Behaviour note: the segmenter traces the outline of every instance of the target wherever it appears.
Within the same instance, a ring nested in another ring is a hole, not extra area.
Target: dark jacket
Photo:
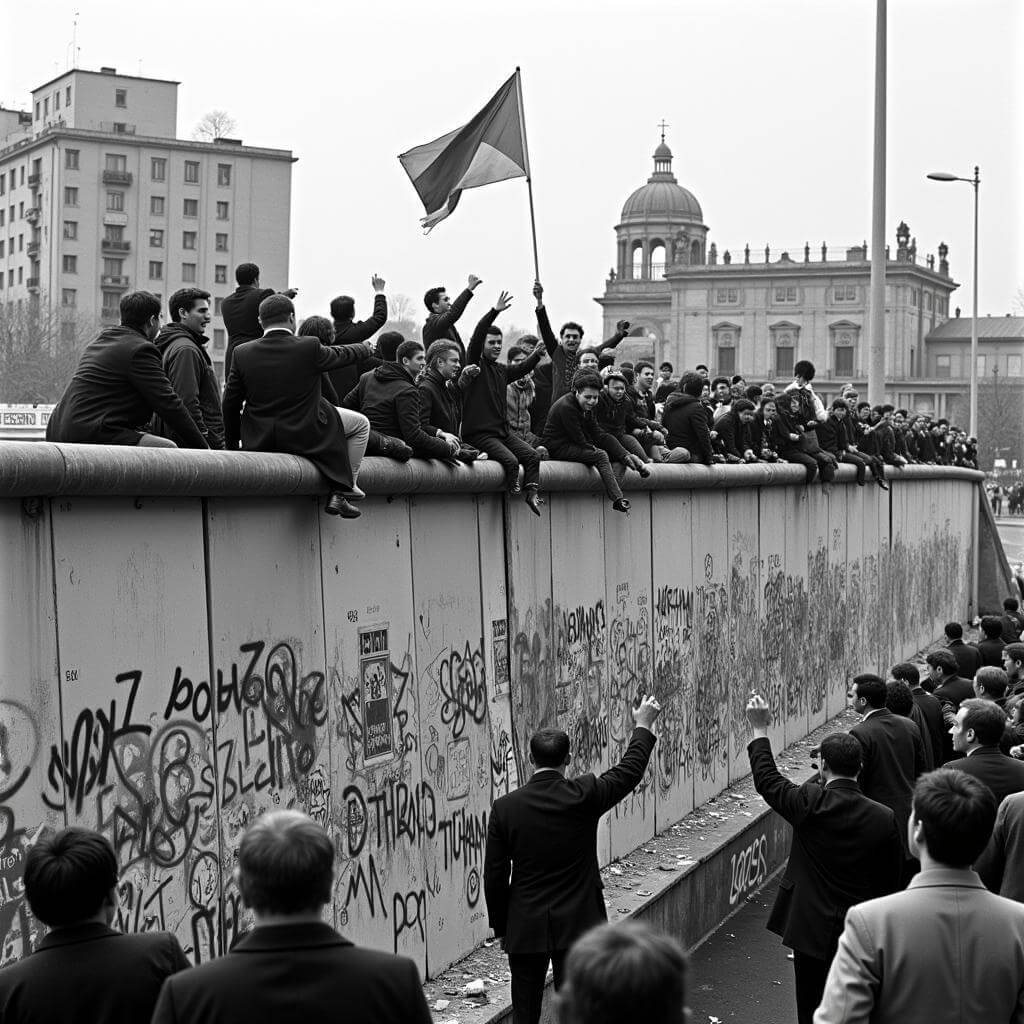
[[[204,335],[174,322],[163,326],[154,343],[161,354],[163,368],[171,384],[212,449],[223,449],[225,444],[221,402],[221,390],[206,347],[208,339]],[[168,437],[182,447],[184,439],[158,416],[153,419],[153,433]]]
[[[572,354],[555,338],[545,306],[537,306],[536,313],[539,334],[551,359],[552,377],[551,405],[571,390],[573,376],[578,369],[581,356],[586,352],[593,352],[599,354],[604,351],[614,349],[626,335],[619,331],[599,346],[580,347]]]
[[[558,459],[564,451],[572,461],[571,447],[599,448],[607,452],[612,461],[625,462],[626,453],[619,441],[600,426],[592,409],[584,412],[574,393],[569,393],[554,402],[549,412],[542,440],[552,457]]]
[[[669,396],[663,409],[662,421],[666,436],[666,444],[667,448],[684,447],[689,451],[692,461],[709,465],[713,463],[710,430],[705,409],[699,398],[676,391]]]
[[[660,424],[657,419],[657,412],[653,392],[642,393],[634,386],[627,389],[627,396],[633,403],[635,415],[649,428],[660,430]]]
[[[162,365],[160,350],[138,330],[123,325],[104,330],[83,352],[73,377],[50,417],[46,433],[47,440],[56,442],[136,445],[142,435],[150,430],[149,423],[155,413],[180,436],[185,447],[208,448],[208,443],[169,381]]]
[[[1024,762],[1003,754],[997,746],[983,746],[976,749],[970,755],[946,762],[944,768],[964,771],[989,787],[995,795],[997,806],[1007,796],[1024,790]]]
[[[858,781],[865,795],[892,809],[896,816],[902,842],[906,844],[906,825],[910,815],[913,791],[916,780],[925,770],[925,760],[922,737],[916,725],[910,720],[883,708],[873,712],[849,731],[862,745],[863,765]]]
[[[838,458],[847,451],[848,441],[844,420],[840,420],[830,413],[826,420],[818,424],[817,431],[818,442],[822,450]]]
[[[941,701],[934,695],[927,692],[920,686],[912,687],[913,699],[924,723],[922,730],[920,720],[918,723],[922,736],[932,755],[932,763],[934,767],[941,767],[945,759],[946,741],[948,734],[943,718]]]
[[[259,339],[238,347],[223,398],[226,448],[236,451],[240,441],[245,450],[289,453],[304,456],[314,463],[331,483],[341,489],[350,488],[354,483],[343,430],[338,412],[322,395],[322,374],[332,368],[355,360],[360,353],[356,346],[328,347],[311,337],[298,338],[286,331],[274,330]]]
[[[459,349],[461,362],[466,363],[466,348],[455,325],[462,315],[473,296],[473,291],[467,288],[460,293],[452,303],[449,311],[443,314],[430,314],[427,319],[422,330],[422,342],[426,350],[432,342],[442,339],[449,340],[455,343]]]
[[[437,436],[437,429],[430,426],[424,427],[421,416],[419,392],[412,377],[399,363],[386,362],[377,368],[362,375],[357,386],[346,395],[343,401],[344,407],[360,412],[369,419],[371,428],[381,433],[404,440],[419,457],[447,459],[452,455],[447,443]],[[345,351],[353,346],[344,346],[337,351]]]
[[[228,336],[224,368],[225,380],[229,377],[235,348],[240,344],[261,338],[263,333],[258,317],[259,306],[262,301],[275,293],[273,289],[250,286],[239,286],[233,293],[223,299],[221,305],[221,313]]]
[[[754,450],[760,459],[762,450],[767,449],[778,453],[783,441],[784,428],[777,415],[770,421],[766,420],[762,412],[758,411],[751,426],[751,434],[754,445]]]
[[[462,394],[457,382],[444,379],[436,369],[428,368],[418,384],[421,420],[421,424],[425,431],[431,428],[459,436],[462,417]]]
[[[989,639],[985,638],[978,641],[974,644],[981,657],[981,662],[982,666],[987,666],[1002,667],[1002,651],[1005,646],[1004,641],[999,638]]]
[[[552,770],[535,772],[524,786],[494,801],[489,821],[484,864],[484,893],[491,927],[509,954],[565,951],[582,932],[606,920],[596,849],[598,820],[640,783],[656,741],[652,733],[642,727],[634,730],[621,762],[597,777],[590,773],[571,780]]]
[[[364,321],[342,320],[333,320],[334,338],[332,346],[361,343],[367,341],[384,326],[387,320],[387,304],[386,295],[376,294],[374,298],[374,306],[372,315]],[[382,360],[371,354],[359,358],[356,362],[332,371],[329,376],[338,395],[343,396],[356,386],[361,374],[381,365]]]
[[[796,786],[778,772],[767,738],[758,738],[747,746],[756,790],[770,806],[792,825],[793,835],[787,864],[767,928],[781,936],[786,946],[820,960],[831,961],[843,929],[846,911],[854,904],[898,891],[903,861],[903,848],[893,810],[866,797],[855,780],[834,779],[825,787],[815,779]]]
[[[1002,631],[1001,638],[1006,644],[1019,642],[1022,630],[1022,621],[1019,613],[1007,611],[1001,616],[1002,626]]]
[[[620,442],[627,433],[631,434],[635,429],[644,429],[644,424],[637,416],[630,398],[626,395],[618,402],[612,399],[607,389],[602,389],[596,409],[597,420],[602,429],[611,434]]]
[[[313,1024],[320,1021],[344,1020],[346,1024],[429,1024],[432,1020],[415,964],[408,958],[354,945],[325,923],[313,922],[256,928],[235,944],[229,954],[176,976],[164,985],[151,1024],[252,1024],[253,1020],[274,1024]]]
[[[739,413],[731,410],[719,418],[715,426],[724,452],[728,456],[743,458],[745,451],[754,449],[750,426],[741,422]]]
[[[138,1024],[149,1021],[165,978],[190,966],[176,938],[165,931],[125,935],[99,923],[89,923],[47,933],[31,955],[0,970],[0,1021],[9,1024]]]
[[[948,650],[955,656],[958,666],[958,675],[969,680],[973,680],[978,668],[982,667],[981,654],[975,646],[966,644],[961,640],[955,640],[948,643]]]

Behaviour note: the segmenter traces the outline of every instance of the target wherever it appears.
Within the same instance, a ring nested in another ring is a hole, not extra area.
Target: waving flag
[[[428,231],[454,211],[463,190],[518,177],[529,177],[529,160],[527,151],[519,70],[517,69],[487,104],[468,124],[437,139],[401,154],[399,159],[423,202],[427,215],[420,221]]]

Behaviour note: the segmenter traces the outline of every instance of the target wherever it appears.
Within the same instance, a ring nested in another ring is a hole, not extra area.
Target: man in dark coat
[[[273,289],[260,287],[260,269],[255,263],[242,263],[236,269],[235,275],[238,288],[222,300],[221,313],[228,336],[224,366],[225,381],[229,378],[235,347],[248,341],[258,339],[264,334],[259,319],[259,308],[263,300],[275,294]],[[297,290],[290,288],[280,293],[291,299],[295,297]]]
[[[634,406],[627,394],[628,384],[624,373],[613,368],[604,375],[604,384],[595,413],[597,421],[602,429],[616,438],[625,450],[635,455],[645,463],[652,461],[641,440],[649,438],[651,433],[646,423],[637,414]]]
[[[223,449],[225,445],[221,404],[221,390],[206,347],[208,340],[203,332],[210,321],[210,294],[198,288],[183,288],[171,295],[168,305],[171,322],[163,327],[154,342],[161,355],[163,368],[175,391],[181,399],[211,449]],[[167,437],[181,446],[184,439],[158,416],[153,421],[154,433]]]
[[[927,746],[931,752],[931,762],[933,767],[941,767],[945,758],[945,742],[947,732],[943,717],[942,702],[933,694],[928,692],[921,686],[920,671],[917,666],[911,663],[899,663],[891,669],[890,674],[893,679],[905,681],[909,687],[915,706],[918,710],[919,716],[911,716],[919,728]]]
[[[1005,643],[1002,637],[1003,625],[1002,620],[999,616],[991,615],[982,616],[980,625],[982,636],[974,645],[980,654],[982,666],[1002,667],[1002,653]]]
[[[705,385],[703,379],[696,373],[686,372],[679,382],[679,390],[669,395],[663,408],[662,419],[668,452],[665,462],[690,462],[710,465],[714,462],[709,423],[704,404],[699,399]]]
[[[361,513],[349,501],[363,496],[354,483],[366,447],[369,426],[364,417],[346,412],[344,421],[340,411],[322,396],[322,374],[330,369],[351,362],[369,351],[368,346],[326,347],[313,337],[295,337],[295,309],[289,297],[273,294],[260,303],[260,321],[264,328],[264,337],[238,347],[223,398],[226,449],[237,450],[240,442],[246,450],[293,453],[311,460],[329,481],[331,490],[325,512],[345,518],[357,518]]]
[[[455,325],[465,310],[481,280],[474,275],[469,275],[467,287],[452,302],[449,298],[445,286],[438,286],[430,289],[425,293],[424,302],[428,311],[428,316],[421,333],[424,347],[429,347],[434,341],[443,339],[453,341],[459,348],[461,362],[465,363],[466,351],[465,346]]]
[[[733,398],[726,413],[719,418],[715,425],[727,462],[732,463],[748,462],[757,462],[751,430],[755,415],[754,403],[746,398]]]
[[[569,759],[569,736],[560,729],[541,728],[530,740],[530,760],[536,769],[527,784],[495,801],[490,814],[484,861],[484,892],[490,925],[509,957],[514,1024],[537,1024],[540,1018],[544,981],[549,961],[553,964],[555,989],[560,988],[567,950],[584,931],[607,920],[596,850],[598,820],[641,782],[656,740],[652,730],[661,709],[655,697],[645,697],[633,711],[635,728],[620,762],[597,778],[591,773],[570,780],[564,776]]]
[[[229,953],[166,981],[152,1018],[152,1024],[251,1024],[256,1020],[274,1024],[300,1024],[344,1020],[346,1024],[432,1024],[416,965],[408,958],[355,945],[322,920],[323,907],[331,901],[335,853],[334,842],[319,825],[297,810],[277,810],[261,816],[243,835],[237,854],[237,878],[242,901],[254,914],[256,927],[236,943]]]
[[[969,680],[973,679],[977,671],[982,665],[981,656],[976,647],[963,643],[963,628],[960,622],[950,622],[945,625],[944,632],[948,649],[953,655],[958,664],[957,674],[961,677]]]
[[[1003,754],[999,748],[1006,725],[1005,711],[992,700],[973,698],[961,702],[951,731],[954,750],[962,757],[947,762],[943,768],[963,771],[988,786],[995,796],[997,805],[1007,796],[1024,790],[1024,762]]]
[[[375,292],[373,312],[367,320],[355,321],[355,302],[351,296],[344,295],[334,298],[329,305],[334,329],[333,345],[357,344],[367,341],[385,325],[388,315],[387,301],[384,290],[386,281],[374,274],[371,281]],[[370,356],[331,372],[329,376],[337,394],[344,397],[356,385],[361,375],[381,364],[382,360],[374,356]]]
[[[817,437],[822,450],[832,455],[839,463],[852,464],[855,468],[857,486],[866,486],[866,472],[870,461],[853,449],[846,425],[849,413],[848,407],[844,399],[835,399],[832,404],[825,421],[818,424]]]
[[[903,846],[893,810],[864,796],[856,780],[863,758],[858,740],[841,732],[824,737],[817,753],[820,760],[819,776],[798,786],[782,776],[775,764],[767,732],[770,717],[767,702],[755,693],[745,709],[753,737],[747,748],[756,790],[772,808],[792,825],[793,835],[787,865],[767,927],[793,950],[798,1024],[811,1024],[842,929],[846,911],[854,904],[898,891],[903,863]]]
[[[172,386],[162,366],[160,353],[153,343],[160,329],[160,301],[149,292],[132,292],[120,299],[120,326],[106,329],[84,350],[72,379],[48,420],[46,439],[56,442],[176,447],[175,442],[152,433],[149,424],[155,413],[180,437],[184,447],[209,448],[208,442]]]
[[[450,459],[459,452],[460,442],[458,436],[443,431],[422,420],[420,396],[415,381],[425,368],[425,356],[422,344],[414,341],[405,341],[398,346],[395,362],[387,362],[362,375],[357,386],[343,398],[343,407],[362,413],[369,421],[371,432],[367,450],[369,454],[406,459],[403,447],[410,449],[411,453],[422,458]]]
[[[28,848],[24,870],[25,895],[34,916],[50,929],[31,955],[0,970],[0,1019],[6,1024],[135,1024],[149,1021],[165,978],[190,967],[177,939],[166,931],[125,935],[110,928],[118,907],[118,863],[109,840],[94,831],[73,827],[39,838]]]
[[[432,343],[426,354],[426,367],[418,382],[422,426],[427,430],[432,428],[460,439],[460,447],[455,456],[459,461],[470,463],[481,457],[480,451],[462,440],[463,391],[480,372],[480,367],[475,365],[460,366],[459,350],[455,343],[447,340],[440,340]]]

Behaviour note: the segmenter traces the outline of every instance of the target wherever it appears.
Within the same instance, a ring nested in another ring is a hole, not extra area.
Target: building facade
[[[622,351],[632,356],[668,360],[679,370],[705,363],[713,375],[740,373],[752,381],[789,381],[796,359],[810,359],[817,368],[816,387],[826,398],[838,393],[842,384],[852,381],[865,391],[869,359],[869,304],[870,261],[866,244],[831,248],[824,243],[794,252],[766,249],[717,250],[696,197],[678,183],[672,170],[672,154],[663,137],[655,152],[651,178],[625,201],[617,231],[616,263],[597,302],[602,306],[606,336],[623,317],[634,323],[634,336],[623,343]],[[968,361],[939,354],[955,282],[950,276],[947,246],[940,244],[937,256],[920,257],[908,226],[901,222],[896,231],[894,252],[887,246],[885,325],[887,398],[899,406],[967,421]],[[1020,361],[1007,360],[1006,373],[1021,376]]]
[[[97,72],[74,69],[33,90],[30,111],[0,111],[0,303],[40,303],[60,312],[65,340],[72,340],[83,323],[117,324],[119,300],[126,291],[145,289],[165,299],[180,287],[194,285],[212,294],[211,355],[221,372],[226,341],[219,302],[235,288],[234,267],[244,261],[259,263],[266,286],[286,288],[288,275],[292,152],[252,147],[231,139],[197,142],[177,138],[177,82],[122,75],[109,67]]]

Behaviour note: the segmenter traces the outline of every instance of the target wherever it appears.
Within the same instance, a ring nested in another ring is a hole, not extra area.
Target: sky
[[[0,105],[27,108],[30,90],[66,68],[77,10],[78,67],[179,80],[178,135],[187,138],[206,111],[223,108],[238,122],[235,135],[248,144],[294,151],[289,281],[263,284],[297,287],[300,316],[325,311],[330,297],[346,291],[357,298],[357,315],[369,313],[372,273],[417,304],[432,284],[457,292],[471,273],[483,279],[474,306],[481,314],[503,288],[516,297],[503,322],[531,327],[533,266],[525,182],[521,178],[464,193],[455,213],[425,237],[418,222],[424,211],[396,156],[466,123],[519,65],[533,178],[541,276],[553,319],[580,319],[590,336],[600,332],[599,296],[615,256],[615,227],[625,198],[649,176],[663,118],[678,181],[696,195],[717,248],[802,251],[803,245],[839,247],[870,240],[875,16],[872,0],[585,0],[518,0],[514,3],[324,2],[217,4],[180,0],[170,7],[131,0],[81,0],[77,5],[37,0],[32,4],[6,4],[0,20]],[[966,178],[980,165],[979,312],[1023,314],[1022,204],[1024,113],[1019,55],[1024,37],[1024,4],[1017,0],[889,0],[887,238],[894,248],[896,225],[905,219],[923,256],[948,243],[951,274],[961,285],[950,303],[970,315],[973,210],[970,185],[926,181],[927,171],[946,170]]]

